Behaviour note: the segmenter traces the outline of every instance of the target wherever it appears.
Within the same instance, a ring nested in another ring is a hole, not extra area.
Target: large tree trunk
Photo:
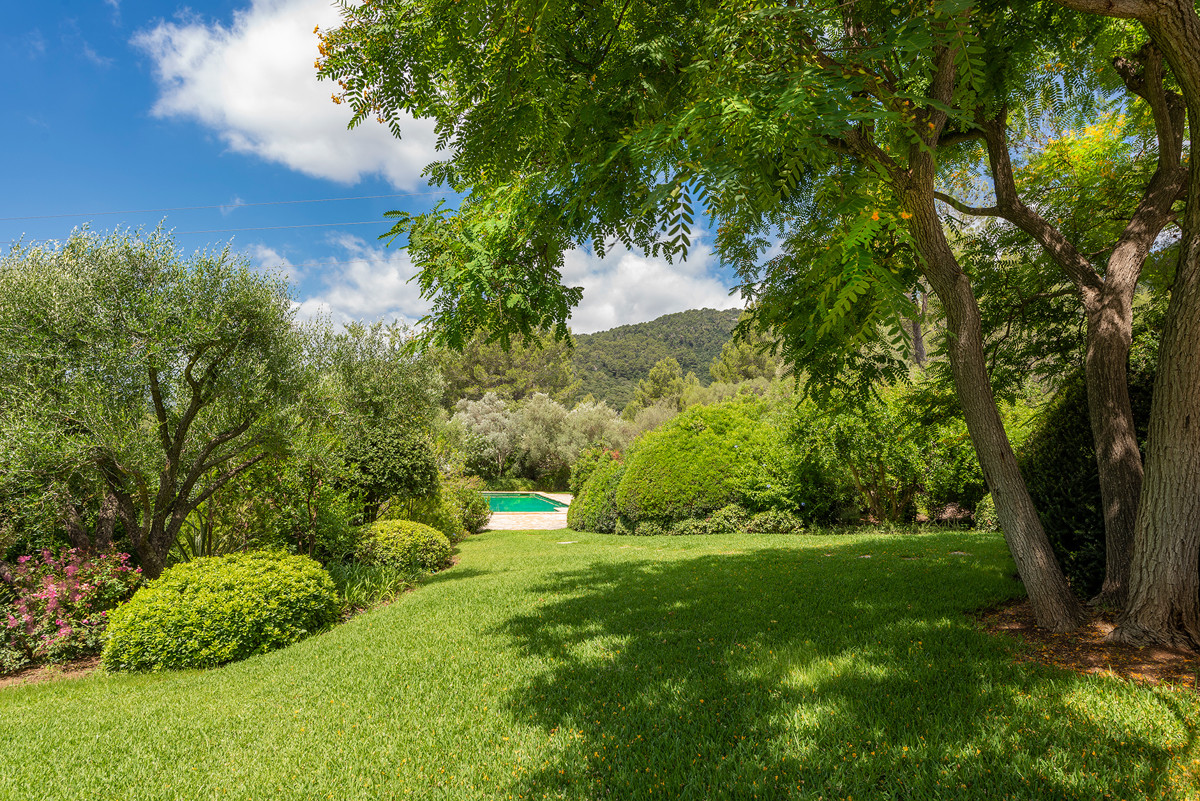
[[[924,274],[943,305],[946,317],[950,361],[958,397],[1007,542],[1040,626],[1055,632],[1074,630],[1086,619],[1083,608],[1069,588],[1030,497],[996,407],[984,356],[980,313],[969,279],[957,262],[947,242],[934,204],[932,163],[925,170],[915,169],[911,185],[904,194],[904,206],[912,215],[912,230],[924,263]]]
[[[1090,262],[1060,230],[1024,203],[1018,194],[1008,150],[1006,112],[982,123],[997,200],[995,209],[971,211],[1002,216],[1035,239],[1075,285],[1086,316],[1086,379],[1090,425],[1095,446],[1106,536],[1106,576],[1097,603],[1122,607],[1126,601],[1136,519],[1144,471],[1128,391],[1127,365],[1132,335],[1132,303],[1141,269],[1152,245],[1170,219],[1171,208],[1186,180],[1180,165],[1184,117],[1180,97],[1165,89],[1161,50],[1147,45],[1134,60],[1120,58],[1114,62],[1129,89],[1147,102],[1153,113],[1159,146],[1158,164],[1136,210],[1113,249],[1102,280]]]
[[[1113,279],[1087,309],[1087,341],[1085,371],[1089,417],[1095,446],[1105,528],[1105,579],[1095,603],[1122,608],[1126,602],[1137,512],[1142,488],[1143,466],[1128,389],[1127,365],[1132,336],[1132,282],[1120,282]],[[1143,253],[1132,273],[1136,276],[1144,259]]]
[[[1143,644],[1155,643],[1190,648],[1200,647],[1200,395],[1200,171],[1194,163],[1200,151],[1200,18],[1190,0],[1156,4],[1156,14],[1142,20],[1169,62],[1182,89],[1188,111],[1192,160],[1179,260],[1162,339],[1152,405],[1142,500],[1137,520],[1128,605],[1111,637],[1118,641]]]

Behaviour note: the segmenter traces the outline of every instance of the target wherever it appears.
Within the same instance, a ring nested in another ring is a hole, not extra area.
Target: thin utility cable
[[[388,220],[379,219],[368,221],[361,221],[286,225],[202,230],[190,231],[178,231],[171,229],[167,232],[178,236],[183,235],[221,233],[291,229],[301,229],[321,227],[332,227],[370,225],[388,225]],[[11,239],[6,241],[0,241],[0,244],[15,244],[21,240]]]
[[[249,231],[313,228],[318,227],[330,227],[364,225],[387,225],[387,220],[379,220],[351,222],[329,223],[299,224],[272,226],[200,230],[194,231],[171,231],[177,235],[223,233]]]
[[[0,221],[18,221],[127,214],[139,214],[197,210],[230,209],[264,206],[331,202],[342,201],[436,195],[446,193],[440,191],[398,193],[364,196],[306,199],[258,202],[249,203],[239,202],[209,205],[133,210],[88,212],[84,213],[0,217]]]

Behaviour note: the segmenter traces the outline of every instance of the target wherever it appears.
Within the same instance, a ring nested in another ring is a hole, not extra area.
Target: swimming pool
[[[567,510],[567,505],[554,500],[543,495],[532,493],[508,492],[486,492],[482,494],[487,498],[491,512],[550,512],[563,511]]]

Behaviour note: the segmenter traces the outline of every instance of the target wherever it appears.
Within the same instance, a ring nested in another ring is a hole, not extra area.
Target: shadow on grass
[[[601,562],[585,570],[561,573],[532,591],[546,599],[533,613],[509,619],[501,629],[525,655],[542,659],[549,666],[510,696],[513,718],[540,727],[552,745],[547,763],[513,779],[514,796],[645,798],[1060,798],[1143,797],[1160,794],[1170,756],[1152,728],[1125,717],[1132,705],[1166,717],[1172,710],[1144,692],[1012,664],[1004,644],[978,631],[962,611],[1020,593],[1005,559],[965,562],[933,538],[922,541],[934,550],[913,560],[911,543],[898,539],[896,553],[875,552],[863,559],[863,545],[832,542],[819,550],[766,550],[655,561]]]
[[[456,565],[445,570],[422,577],[420,585],[430,585],[459,580],[473,578],[489,574],[491,571],[470,567],[464,567]]]

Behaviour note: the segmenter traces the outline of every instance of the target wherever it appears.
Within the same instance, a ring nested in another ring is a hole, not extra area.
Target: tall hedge
[[[628,466],[616,492],[616,504],[619,522],[630,531],[642,523],[666,527],[688,518],[701,518],[731,503],[743,501],[748,487],[759,482],[767,456],[780,440],[780,434],[765,421],[766,405],[755,399],[740,398],[723,404],[694,407],[681,414],[659,430],[648,433],[639,441],[628,459]]]
[[[626,469],[625,463],[614,460],[608,460],[595,467],[579,491],[574,497],[568,510],[567,523],[569,528],[579,531],[592,531],[602,533],[614,533],[617,519],[616,493]]]

